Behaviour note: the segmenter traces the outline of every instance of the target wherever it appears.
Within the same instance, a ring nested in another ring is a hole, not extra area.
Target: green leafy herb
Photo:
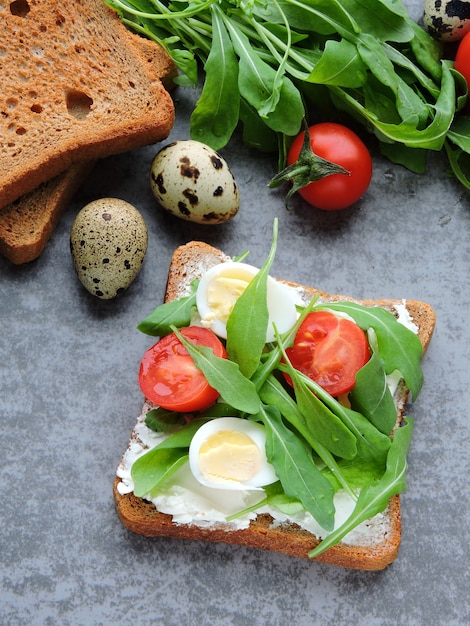
[[[187,452],[191,441],[195,433],[207,420],[195,420],[182,428],[164,440],[156,446],[137,459],[133,464],[131,470],[131,475],[134,482],[134,492],[137,497],[143,497],[153,492],[178,469],[187,461],[188,456]]]
[[[389,435],[396,422],[396,407],[388,385],[382,359],[380,358],[374,331],[369,329],[369,343],[372,349],[371,359],[357,372],[355,385],[351,391],[349,397],[352,407],[367,418],[382,433]]]
[[[171,332],[171,326],[183,327],[189,325],[191,318],[191,312],[196,303],[196,289],[198,280],[192,283],[192,294],[162,304],[155,308],[153,312],[137,325],[137,329],[145,334],[152,336],[165,336]]]
[[[397,370],[401,373],[414,398],[417,398],[423,383],[423,377],[420,365],[422,357],[422,345],[418,336],[404,325],[400,324],[392,313],[380,307],[365,307],[353,302],[337,302],[326,304],[322,307],[349,314],[361,328],[366,331],[370,328],[374,329],[381,358],[387,375]]]
[[[275,218],[273,228],[273,240],[270,252],[265,262],[259,271],[253,278],[237,300],[227,321],[227,352],[230,359],[238,363],[241,372],[249,379],[257,368],[265,345],[269,318],[267,302],[267,285],[270,269],[276,252],[278,231],[278,220]]]
[[[104,0],[116,10],[125,24],[137,32],[159,42],[173,58],[181,73],[175,81],[188,86],[203,82],[202,92],[191,119],[191,136],[218,149],[227,144],[240,119],[244,126],[243,137],[248,144],[262,150],[279,150],[279,170],[284,167],[286,143],[297,134],[312,102],[312,87],[322,87],[325,98],[313,99],[313,115],[320,111],[326,99],[341,114],[345,113],[376,135],[386,156],[418,172],[424,167],[424,151],[445,149],[452,169],[463,184],[470,188],[470,179],[465,156],[456,155],[456,149],[470,155],[467,142],[461,143],[454,127],[461,120],[468,120],[461,106],[467,97],[466,85],[449,61],[442,60],[442,46],[412,20],[401,0],[372,0],[366,4],[351,0],[275,0],[271,1],[199,0],[194,2],[149,0]],[[198,76],[198,61],[203,69],[203,76]]]
[[[184,464],[188,459],[187,451],[177,448],[172,449],[156,447],[138,459],[133,465],[131,471],[131,475],[134,482],[134,494],[138,497],[144,497],[156,491],[165,480],[166,480]]]
[[[184,424],[184,417],[182,414],[167,410],[160,407],[158,407],[147,412],[145,419],[145,423],[149,428],[155,432],[171,433],[177,428]]]
[[[356,440],[353,434],[337,415],[326,406],[304,383],[301,377],[293,368],[290,372],[293,381],[296,400],[300,411],[306,421],[307,426],[316,440],[332,453],[342,458],[354,458],[357,452],[357,447]]]
[[[258,417],[263,423],[267,432],[266,448],[267,458],[274,467],[286,495],[299,500],[325,530],[332,530],[334,523],[334,507],[333,500],[334,492],[330,482],[325,479],[314,463],[311,453],[302,441],[289,429],[284,425],[279,411],[273,406],[262,407]]]
[[[201,95],[191,116],[192,137],[218,150],[225,145],[227,135],[231,136],[238,123],[240,107],[240,96],[237,85],[239,72],[238,61],[219,10],[215,6],[212,15],[212,45],[204,67],[206,78]]]
[[[343,474],[335,458],[313,435],[310,428],[307,427],[306,421],[294,399],[281,384],[273,374],[265,382],[259,391],[261,400],[266,404],[275,406],[280,412],[283,417],[293,428],[297,432],[302,436],[325,465],[335,477],[339,485],[354,499],[355,496]]]
[[[309,557],[314,558],[338,542],[349,532],[362,522],[385,510],[391,497],[405,490],[406,488],[407,455],[410,444],[413,424],[412,420],[409,418],[405,420],[405,425],[396,431],[388,454],[386,471],[380,479],[372,482],[361,490],[354,511],[344,524],[337,529],[326,538],[313,550],[309,553]]]
[[[230,360],[215,356],[213,351],[210,347],[194,344],[182,335],[174,326],[172,329],[176,334],[186,349],[196,365],[203,373],[210,385],[218,391],[224,401],[240,411],[252,414],[258,412],[260,401],[254,384],[240,372],[238,365]]]

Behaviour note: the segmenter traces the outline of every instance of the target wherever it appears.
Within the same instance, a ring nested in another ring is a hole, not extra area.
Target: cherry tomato
[[[286,352],[293,366],[316,382],[332,396],[338,396],[349,392],[355,386],[355,377],[359,369],[365,365],[370,357],[369,344],[365,333],[358,325],[348,319],[339,317],[328,311],[314,311],[307,316],[297,331],[292,348],[287,348]]]
[[[460,42],[456,53],[455,62],[454,66],[456,70],[462,74],[465,78],[469,87],[470,85],[470,33],[467,33]]]
[[[164,409],[180,412],[192,412],[206,408],[216,401],[219,395],[217,391],[210,386],[201,370],[197,368],[186,349],[174,333],[170,333],[161,339],[144,353],[140,366],[138,378],[141,390],[148,399]],[[225,347],[214,333],[207,329],[195,326],[191,326],[180,330],[181,334],[194,344],[207,346],[213,349],[215,356],[227,358]]]
[[[313,152],[324,159],[345,168],[350,174],[332,174],[308,184],[297,191],[311,205],[324,210],[335,210],[347,208],[356,202],[365,192],[368,188],[372,177],[372,159],[366,146],[356,134],[346,127],[335,123],[326,122],[317,124],[309,127],[310,143]],[[287,160],[288,166],[296,162],[300,154],[304,138],[304,132],[300,132],[289,149]]]

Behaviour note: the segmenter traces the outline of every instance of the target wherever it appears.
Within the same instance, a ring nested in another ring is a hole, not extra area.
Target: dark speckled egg
[[[425,0],[424,5],[424,9],[423,22],[429,33],[435,38],[444,42],[460,41],[466,33],[470,31],[470,0]]]
[[[72,225],[70,236],[70,245],[74,266],[79,279],[85,288],[93,295],[102,299],[112,299],[127,288],[139,273],[147,250],[148,237],[147,226],[140,212],[132,205],[122,200],[114,198],[103,198],[85,205],[77,215]]]
[[[170,143],[159,151],[152,161],[150,175],[150,184],[154,195],[160,205],[170,213],[179,218],[201,224],[218,224],[228,221],[236,215],[240,205],[238,186],[226,161],[210,147],[198,141],[188,140]]]

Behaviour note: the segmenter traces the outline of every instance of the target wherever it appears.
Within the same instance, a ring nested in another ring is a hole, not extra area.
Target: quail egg
[[[150,184],[154,195],[160,205],[170,213],[179,218],[201,224],[219,224],[232,219],[238,212],[240,203],[238,186],[225,159],[206,144],[193,140],[171,142],[159,151],[152,161],[150,175]]]
[[[424,5],[424,9],[423,22],[429,33],[434,37],[444,42],[460,41],[466,33],[470,31],[470,2],[466,1],[444,0],[425,0]]]
[[[140,212],[132,205],[125,201],[115,198],[102,198],[89,203],[80,210],[71,226],[70,241],[71,252],[76,273],[83,286],[93,295],[101,299],[112,299],[127,288],[139,273],[146,253],[148,240],[147,226]]]
[[[206,423],[198,429],[191,442],[189,450],[189,463],[191,471],[196,480],[207,487],[232,490],[258,490],[265,486],[277,481],[274,468],[267,460],[265,449],[266,439],[265,428],[260,424],[236,417],[225,417],[214,419]]]
[[[226,323],[236,301],[259,270],[254,266],[239,262],[225,262],[216,265],[209,269],[200,279],[196,294],[196,302],[202,325],[209,328],[218,336],[227,339]],[[293,291],[286,285],[268,276],[267,301],[269,316],[266,341],[270,342],[274,340],[274,323],[281,334],[290,329],[297,320],[296,302],[293,296]]]

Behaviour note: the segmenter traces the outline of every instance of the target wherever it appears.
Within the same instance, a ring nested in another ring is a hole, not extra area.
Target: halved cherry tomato
[[[219,394],[215,389],[210,386],[201,370],[197,368],[192,358],[174,333],[170,333],[161,339],[144,353],[140,366],[138,378],[141,390],[148,399],[164,409],[180,412],[191,412],[201,410],[211,405],[218,398]],[[225,347],[214,333],[207,329],[195,326],[191,326],[180,330],[181,334],[194,344],[207,346],[213,349],[215,356],[227,358]]]
[[[316,311],[308,314],[296,334],[292,347],[286,350],[289,359],[294,367],[311,378],[333,396],[338,396],[349,392],[355,386],[355,377],[359,369],[365,365],[370,357],[369,345],[365,332],[351,320],[337,316],[329,311]]]
[[[307,184],[297,191],[310,205],[323,210],[335,210],[347,208],[356,202],[367,190],[371,181],[373,168],[372,159],[367,148],[360,138],[351,129],[336,123],[324,122],[309,127],[310,144],[313,152],[327,161],[343,167],[347,170],[350,174],[331,174]],[[304,132],[300,132],[290,147],[287,159],[288,166],[295,163],[299,157],[304,139]]]

